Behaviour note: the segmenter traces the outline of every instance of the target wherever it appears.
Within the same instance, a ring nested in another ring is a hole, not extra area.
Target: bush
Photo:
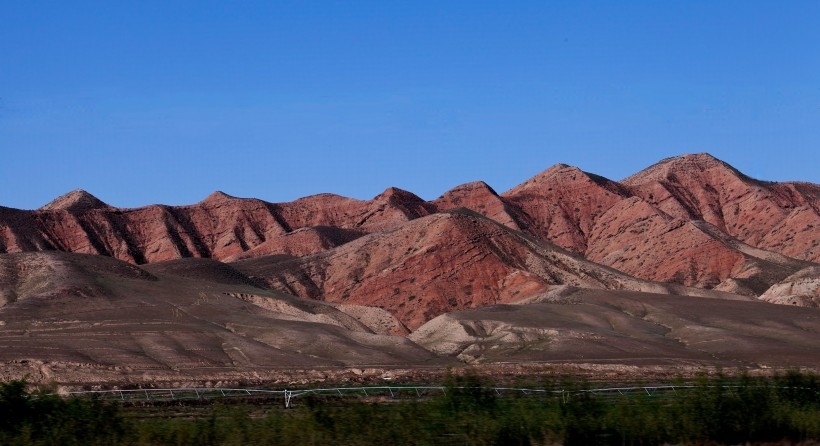
[[[26,381],[13,381],[5,384],[0,383],[0,444],[9,445],[86,445],[90,446],[119,444],[126,434],[126,427],[123,419],[119,415],[117,406],[104,404],[97,400],[64,399],[52,394],[42,392],[28,393]]]
[[[107,445],[152,446],[249,445],[425,445],[452,444],[475,445],[589,444],[604,445],[720,444],[790,441],[800,442],[820,439],[820,383],[814,375],[791,373],[771,378],[740,377],[735,379],[699,377],[692,388],[673,393],[650,395],[643,393],[603,396],[584,391],[585,383],[564,382],[560,386],[565,392],[548,392],[527,396],[516,394],[497,395],[486,382],[474,375],[448,376],[444,395],[433,399],[373,403],[361,400],[306,398],[294,409],[268,408],[265,414],[256,407],[216,403],[200,415],[186,418],[140,416],[144,408],[123,409],[95,400],[62,398],[43,392],[28,392],[25,381],[0,384],[0,445]]]

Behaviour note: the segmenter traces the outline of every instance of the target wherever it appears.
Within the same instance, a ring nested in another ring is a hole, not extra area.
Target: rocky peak
[[[483,201],[489,198],[498,199],[498,194],[488,185],[482,181],[476,181],[460,185],[446,192],[434,202],[438,205],[444,204],[452,206],[460,205],[461,201],[470,203],[478,200]]]
[[[379,202],[385,201],[395,203],[406,203],[410,202],[414,203],[423,202],[424,200],[412,193],[408,191],[394,187],[388,187],[386,190],[374,198],[374,201]]]
[[[585,174],[582,170],[577,167],[569,165],[563,163],[559,163],[550,167],[533,178],[540,179],[552,179],[557,177],[561,177],[581,175]]]
[[[557,184],[564,184],[579,181],[590,180],[589,175],[578,168],[561,163],[552,166],[526,181],[511,189],[503,194],[505,196],[513,196],[534,189],[539,189],[545,187],[549,188]]]
[[[491,219],[511,228],[521,230],[517,218],[520,214],[520,210],[509,204],[497,194],[495,190],[481,180],[460,185],[447,192],[432,203],[439,212],[460,208],[465,208]]]
[[[219,204],[235,200],[238,198],[225,193],[221,191],[215,191],[209,195],[199,203],[204,204]]]
[[[489,195],[498,196],[495,190],[483,181],[474,181],[457,186],[444,194],[443,196],[452,195],[473,195],[471,194]]]
[[[378,207],[382,207],[385,205],[390,208],[394,208],[400,210],[406,216],[412,219],[434,212],[434,208],[424,200],[416,195],[408,191],[393,187],[389,187],[381,194],[375,197],[371,202]]]
[[[729,164],[707,153],[698,153],[666,158],[620,182],[625,185],[632,186],[653,182],[661,182],[681,177],[696,177],[708,171],[731,176],[746,180],[751,180]]]
[[[110,209],[110,206],[86,191],[81,189],[76,189],[57,198],[39,209],[42,211],[53,211],[57,210],[74,211],[86,211],[94,209]]]

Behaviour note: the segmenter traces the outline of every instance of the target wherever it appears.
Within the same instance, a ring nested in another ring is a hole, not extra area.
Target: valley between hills
[[[368,201],[324,193],[282,204],[217,192],[190,206],[155,205],[132,209],[116,208],[81,190],[71,192],[34,211],[0,207],[0,373],[5,380],[28,376],[31,381],[79,385],[140,385],[146,383],[279,382],[390,378],[395,374],[469,365],[510,371],[528,367],[577,367],[596,373],[690,372],[706,368],[757,370],[797,368],[820,370],[820,185],[806,182],[769,182],[753,179],[706,153],[667,158],[619,182],[559,163],[500,195],[482,181],[461,185],[428,202],[405,190],[390,188]]]

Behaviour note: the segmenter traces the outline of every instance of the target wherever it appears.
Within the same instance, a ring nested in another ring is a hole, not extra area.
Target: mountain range
[[[706,153],[667,158],[623,180],[615,181],[559,163],[500,195],[483,181],[461,185],[428,202],[405,190],[389,188],[369,201],[323,193],[283,204],[216,193],[190,206],[155,205],[130,209],[116,208],[79,189],[33,211],[0,207],[0,341],[7,344],[0,354],[10,370],[45,367],[52,376],[55,365],[87,371],[100,367],[176,371],[213,368],[247,372],[280,366],[349,366],[357,364],[436,364],[449,361],[484,362],[600,359],[630,361],[641,359],[765,363],[795,365],[820,364],[818,305],[820,301],[820,185],[804,182],[767,182],[754,179]],[[109,347],[96,344],[94,330],[121,339]],[[38,343],[31,334],[40,333],[42,350],[23,348]],[[62,347],[47,347],[58,332]],[[145,333],[146,321],[163,328]],[[193,354],[188,346],[199,343],[203,347]],[[92,351],[114,347],[110,355]],[[711,346],[693,348],[699,341]]]

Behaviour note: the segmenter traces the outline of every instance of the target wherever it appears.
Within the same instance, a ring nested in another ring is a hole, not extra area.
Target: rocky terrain
[[[234,197],[218,192],[191,206],[154,205],[133,209],[116,208],[78,189],[34,211],[0,207],[0,358],[14,374],[35,367],[40,376],[74,376],[59,367],[114,376],[194,375],[206,378],[229,370],[245,374],[286,367],[331,367],[539,361],[691,362],[701,364],[820,365],[816,340],[820,282],[820,186],[809,183],[772,183],[753,179],[706,153],[668,158],[618,183],[561,163],[501,194],[482,181],[460,185],[431,202],[394,187],[367,201],[323,193],[284,204]]]

